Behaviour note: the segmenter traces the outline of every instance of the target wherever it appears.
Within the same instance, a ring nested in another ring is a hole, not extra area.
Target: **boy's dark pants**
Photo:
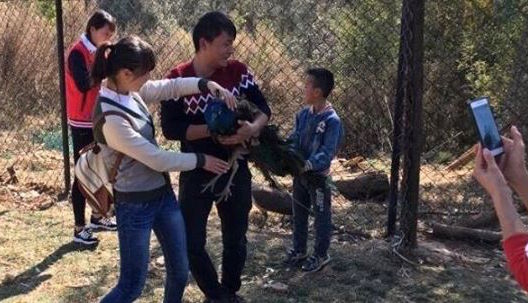
[[[331,189],[326,179],[330,177],[306,173],[294,179],[293,190],[293,196],[294,200],[293,207],[293,219],[294,223],[293,242],[295,252],[307,253],[308,222],[309,212],[312,206],[315,219],[314,225],[315,229],[315,236],[314,255],[321,256],[326,256],[329,247],[332,229],[331,214]]]

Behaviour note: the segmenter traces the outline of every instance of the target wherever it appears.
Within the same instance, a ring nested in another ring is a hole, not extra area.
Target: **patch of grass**
[[[13,156],[13,153],[12,152],[8,150],[5,150],[0,152],[0,158],[1,158],[5,160],[11,160]]]
[[[46,149],[51,150],[55,150],[62,151],[63,149],[62,136],[62,132],[59,128],[58,130],[40,130],[33,133],[32,138],[32,144],[43,144]]]
[[[291,245],[291,231],[283,229],[270,217],[268,224],[262,230],[251,225],[248,234],[248,255],[241,292],[248,302],[275,303],[348,302],[523,302],[528,298],[508,276],[504,268],[504,259],[488,248],[465,246],[460,248],[467,257],[472,255],[490,259],[484,265],[460,263],[456,259],[440,265],[424,265],[413,269],[390,254],[386,241],[375,239],[361,242],[345,241],[332,242],[330,251],[333,261],[323,270],[314,274],[307,274],[295,269],[289,269],[282,266],[281,262],[287,247]],[[81,250],[70,242],[73,225],[73,214],[69,204],[59,204],[44,211],[24,211],[2,202],[0,206],[0,244],[0,302],[96,302],[114,286],[118,278],[119,256],[116,233],[97,233],[102,243],[94,250]],[[157,241],[153,235],[151,245],[151,262],[146,286],[138,302],[162,302],[165,271],[154,262],[162,253]],[[221,262],[221,238],[219,220],[213,211],[208,227],[208,250],[217,269]],[[190,280],[185,292],[183,301],[187,303],[201,302],[204,298],[194,281]],[[286,284],[289,289],[285,292],[278,292],[263,286],[278,282]]]

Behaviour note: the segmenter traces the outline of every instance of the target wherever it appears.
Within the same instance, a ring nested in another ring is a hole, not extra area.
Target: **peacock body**
[[[232,152],[228,162],[231,166],[231,175],[223,191],[218,196],[217,202],[221,202],[229,196],[233,178],[238,168],[237,160],[248,154],[248,161],[252,162],[263,174],[270,183],[273,183],[271,175],[284,176],[289,175],[296,176],[302,173],[305,165],[303,157],[299,152],[292,148],[290,142],[282,138],[279,134],[279,128],[275,125],[267,125],[262,129],[257,137],[251,139],[243,144],[228,147]],[[238,121],[253,121],[259,113],[258,108],[243,97],[238,99],[236,111],[230,110],[222,100],[213,100],[208,106],[204,114],[205,121],[213,138],[220,136],[235,134],[239,126]],[[205,185],[204,190],[213,189],[221,174]]]

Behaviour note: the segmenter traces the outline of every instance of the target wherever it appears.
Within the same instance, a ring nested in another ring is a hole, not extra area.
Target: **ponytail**
[[[92,81],[95,85],[99,85],[103,80],[109,76],[110,70],[109,65],[109,60],[110,54],[114,50],[114,46],[111,42],[106,42],[98,48],[96,52],[94,61],[91,72],[91,77]]]
[[[130,36],[121,39],[115,45],[108,42],[101,45],[97,50],[91,72],[91,78],[94,84],[98,85],[106,78],[111,78],[118,74],[119,70],[123,69],[127,69],[131,71],[137,76],[141,76],[154,69],[156,64],[156,60],[153,49],[150,45],[139,38],[134,36]]]

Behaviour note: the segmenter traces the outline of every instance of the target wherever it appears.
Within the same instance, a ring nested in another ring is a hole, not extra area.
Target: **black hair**
[[[233,22],[224,13],[217,11],[213,11],[205,14],[199,19],[193,30],[192,34],[195,51],[198,52],[200,47],[199,44],[201,38],[203,38],[207,41],[210,42],[220,35],[224,32],[233,38],[236,38],[236,28]]]
[[[108,25],[111,31],[115,33],[116,27],[116,22],[114,17],[106,11],[100,9],[95,11],[89,19],[87,23],[86,30],[85,32],[89,39],[92,40],[90,30],[92,27],[96,29],[97,30],[107,25]]]
[[[327,98],[330,94],[334,87],[334,77],[333,73],[328,70],[324,68],[310,68],[305,73],[313,78],[313,87],[321,89],[324,98]]]
[[[154,52],[150,45],[136,36],[130,36],[120,39],[116,44],[105,43],[98,48],[96,53],[94,63],[91,72],[91,78],[95,84],[101,83],[103,79],[110,77],[114,77],[120,70],[125,68],[130,70],[136,75],[140,76],[154,69],[156,64],[156,60]]]

